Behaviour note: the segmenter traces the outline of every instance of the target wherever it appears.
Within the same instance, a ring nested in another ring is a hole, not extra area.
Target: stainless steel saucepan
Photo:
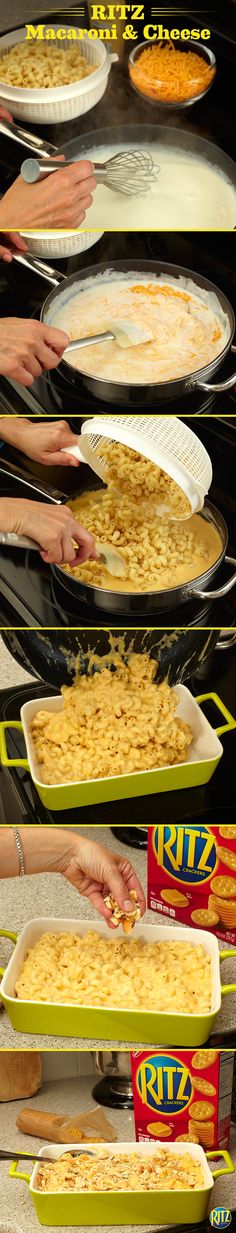
[[[224,392],[236,385],[236,370],[226,379],[219,382],[211,380],[230,350],[236,353],[236,347],[233,343],[235,328],[235,320],[233,308],[223,292],[205,277],[184,267],[180,267],[170,263],[147,260],[128,260],[112,262],[108,265],[101,263],[79,271],[67,277],[38,259],[24,255],[18,255],[13,258],[16,263],[42,276],[54,288],[43,303],[41,311],[41,320],[48,325],[54,325],[58,312],[65,308],[73,297],[86,291],[88,284],[90,291],[93,278],[95,291],[102,279],[103,289],[106,276],[109,283],[112,273],[119,279],[119,275],[126,276],[128,283],[131,276],[137,277],[154,275],[157,279],[162,276],[188,279],[192,280],[197,289],[203,289],[207,294],[215,296],[218,302],[219,314],[224,313],[228,321],[228,339],[218,356],[207,365],[184,377],[162,382],[152,382],[145,384],[131,383],[124,379],[122,383],[113,380],[92,376],[73,366],[62,358],[59,367],[64,373],[69,384],[78,389],[81,398],[83,387],[87,389],[99,400],[110,403],[133,407],[140,406],[144,409],[191,393],[197,389],[209,392]],[[63,329],[63,317],[60,323]]]
[[[115,589],[115,579],[113,590],[101,588],[77,578],[58,565],[49,566],[55,576],[66,590],[72,594],[77,602],[86,604],[98,611],[106,612],[108,616],[122,614],[153,613],[171,610],[195,598],[205,601],[224,597],[236,584],[236,558],[227,555],[228,531],[223,517],[218,509],[209,501],[205,501],[201,516],[213,525],[218,532],[221,546],[217,560],[210,568],[194,579],[168,590],[131,593]],[[66,503],[69,498],[62,493],[60,497],[58,490],[51,490],[50,497],[49,485],[45,485],[30,476],[20,467],[19,480],[21,485],[25,480],[26,487],[55,504]],[[208,588],[223,562],[234,567],[232,575],[220,587],[212,589]],[[2,460],[0,464],[0,474],[13,476],[18,481],[17,466]],[[96,489],[103,486],[98,480],[95,484],[92,476],[90,488]],[[78,481],[78,487],[81,494],[83,490]]]

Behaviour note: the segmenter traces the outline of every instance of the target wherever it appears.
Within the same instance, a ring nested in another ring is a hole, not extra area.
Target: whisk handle
[[[62,170],[71,166],[74,165],[74,160],[66,160],[62,161],[56,158],[52,158],[48,161],[44,160],[38,160],[33,157],[24,160],[21,166],[21,173],[23,180],[27,183],[35,183],[46,178],[58,170]],[[105,169],[103,164],[97,164],[93,164],[96,175],[96,179],[101,183],[105,177]]]

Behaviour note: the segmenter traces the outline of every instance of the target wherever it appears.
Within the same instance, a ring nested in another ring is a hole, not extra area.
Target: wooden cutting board
[[[0,1052],[0,1103],[33,1096],[41,1086],[42,1076],[41,1061],[40,1054],[36,1052]]]

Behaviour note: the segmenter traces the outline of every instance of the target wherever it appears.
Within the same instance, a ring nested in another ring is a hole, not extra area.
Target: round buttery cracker
[[[218,858],[225,866],[234,872],[236,872],[236,853],[232,850],[225,847],[218,847],[216,844],[216,850]],[[236,887],[235,892],[236,894]]]
[[[205,1095],[214,1096],[216,1095],[216,1089],[214,1085],[207,1080],[203,1078],[196,1076],[191,1076],[191,1082],[193,1089],[201,1092]]]
[[[158,1138],[167,1138],[171,1136],[172,1132],[171,1127],[167,1124],[161,1122],[156,1121],[150,1122],[147,1126],[147,1130],[150,1134],[154,1135]]]
[[[187,1134],[183,1134],[176,1137],[176,1141],[191,1142],[199,1143],[199,1139],[198,1136],[190,1133],[185,1133]]]
[[[188,900],[187,896],[178,891],[174,889],[165,888],[160,892],[160,896],[163,901],[168,903],[174,906],[188,906]]]
[[[196,1051],[192,1058],[192,1065],[193,1069],[200,1070],[207,1069],[214,1065],[217,1060],[217,1050],[211,1049],[202,1049]]]
[[[196,910],[191,913],[191,919],[194,923],[200,927],[205,928],[209,928],[214,927],[218,924],[219,920],[219,916],[214,908],[209,908],[200,909]]]
[[[229,839],[236,839],[236,825],[231,824],[229,825],[224,825],[219,827],[219,834],[222,838]]]
[[[225,899],[229,899],[236,898],[236,879],[222,875],[220,875],[212,879],[210,885],[212,892],[221,898]]]
[[[214,1112],[214,1105],[207,1101],[195,1101],[192,1103],[189,1111],[192,1119],[196,1120],[201,1123],[209,1120]]]

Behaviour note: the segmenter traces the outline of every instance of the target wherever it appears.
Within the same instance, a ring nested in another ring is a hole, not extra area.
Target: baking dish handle
[[[231,1174],[235,1171],[235,1167],[228,1151],[222,1149],[218,1151],[216,1150],[206,1152],[206,1156],[207,1160],[215,1159],[219,1157],[224,1159],[225,1164],[222,1168],[212,1170],[212,1177],[215,1179],[220,1176],[227,1174]]]
[[[5,735],[5,731],[9,729],[16,729],[21,732],[23,732],[23,729],[21,721],[14,721],[12,720],[8,722],[6,721],[0,723],[0,760],[3,766],[15,766],[22,767],[29,770],[29,763],[27,758],[9,758],[7,751]]]
[[[195,700],[200,707],[202,702],[209,700],[213,701],[216,707],[225,718],[227,720],[226,724],[218,726],[214,730],[217,736],[219,736],[225,732],[232,730],[236,727],[236,721],[227,708],[221,699],[217,694],[213,692],[209,692],[201,695],[198,695]]]
[[[16,945],[18,936],[16,933],[5,930],[1,928],[0,929],[0,937],[4,937],[8,938],[13,941],[14,945]],[[0,977],[4,976],[5,969],[1,967],[0,968]]]
[[[232,948],[219,952],[220,962],[222,962],[226,959],[228,959],[236,956],[236,948],[230,947]],[[236,984],[231,984],[227,985],[221,986],[221,996],[227,995],[233,992],[236,992]]]
[[[16,1160],[12,1162],[9,1168],[9,1177],[13,1177],[24,1181],[28,1184],[30,1184],[31,1179],[31,1175],[17,1168],[19,1163],[17,1159]]]

